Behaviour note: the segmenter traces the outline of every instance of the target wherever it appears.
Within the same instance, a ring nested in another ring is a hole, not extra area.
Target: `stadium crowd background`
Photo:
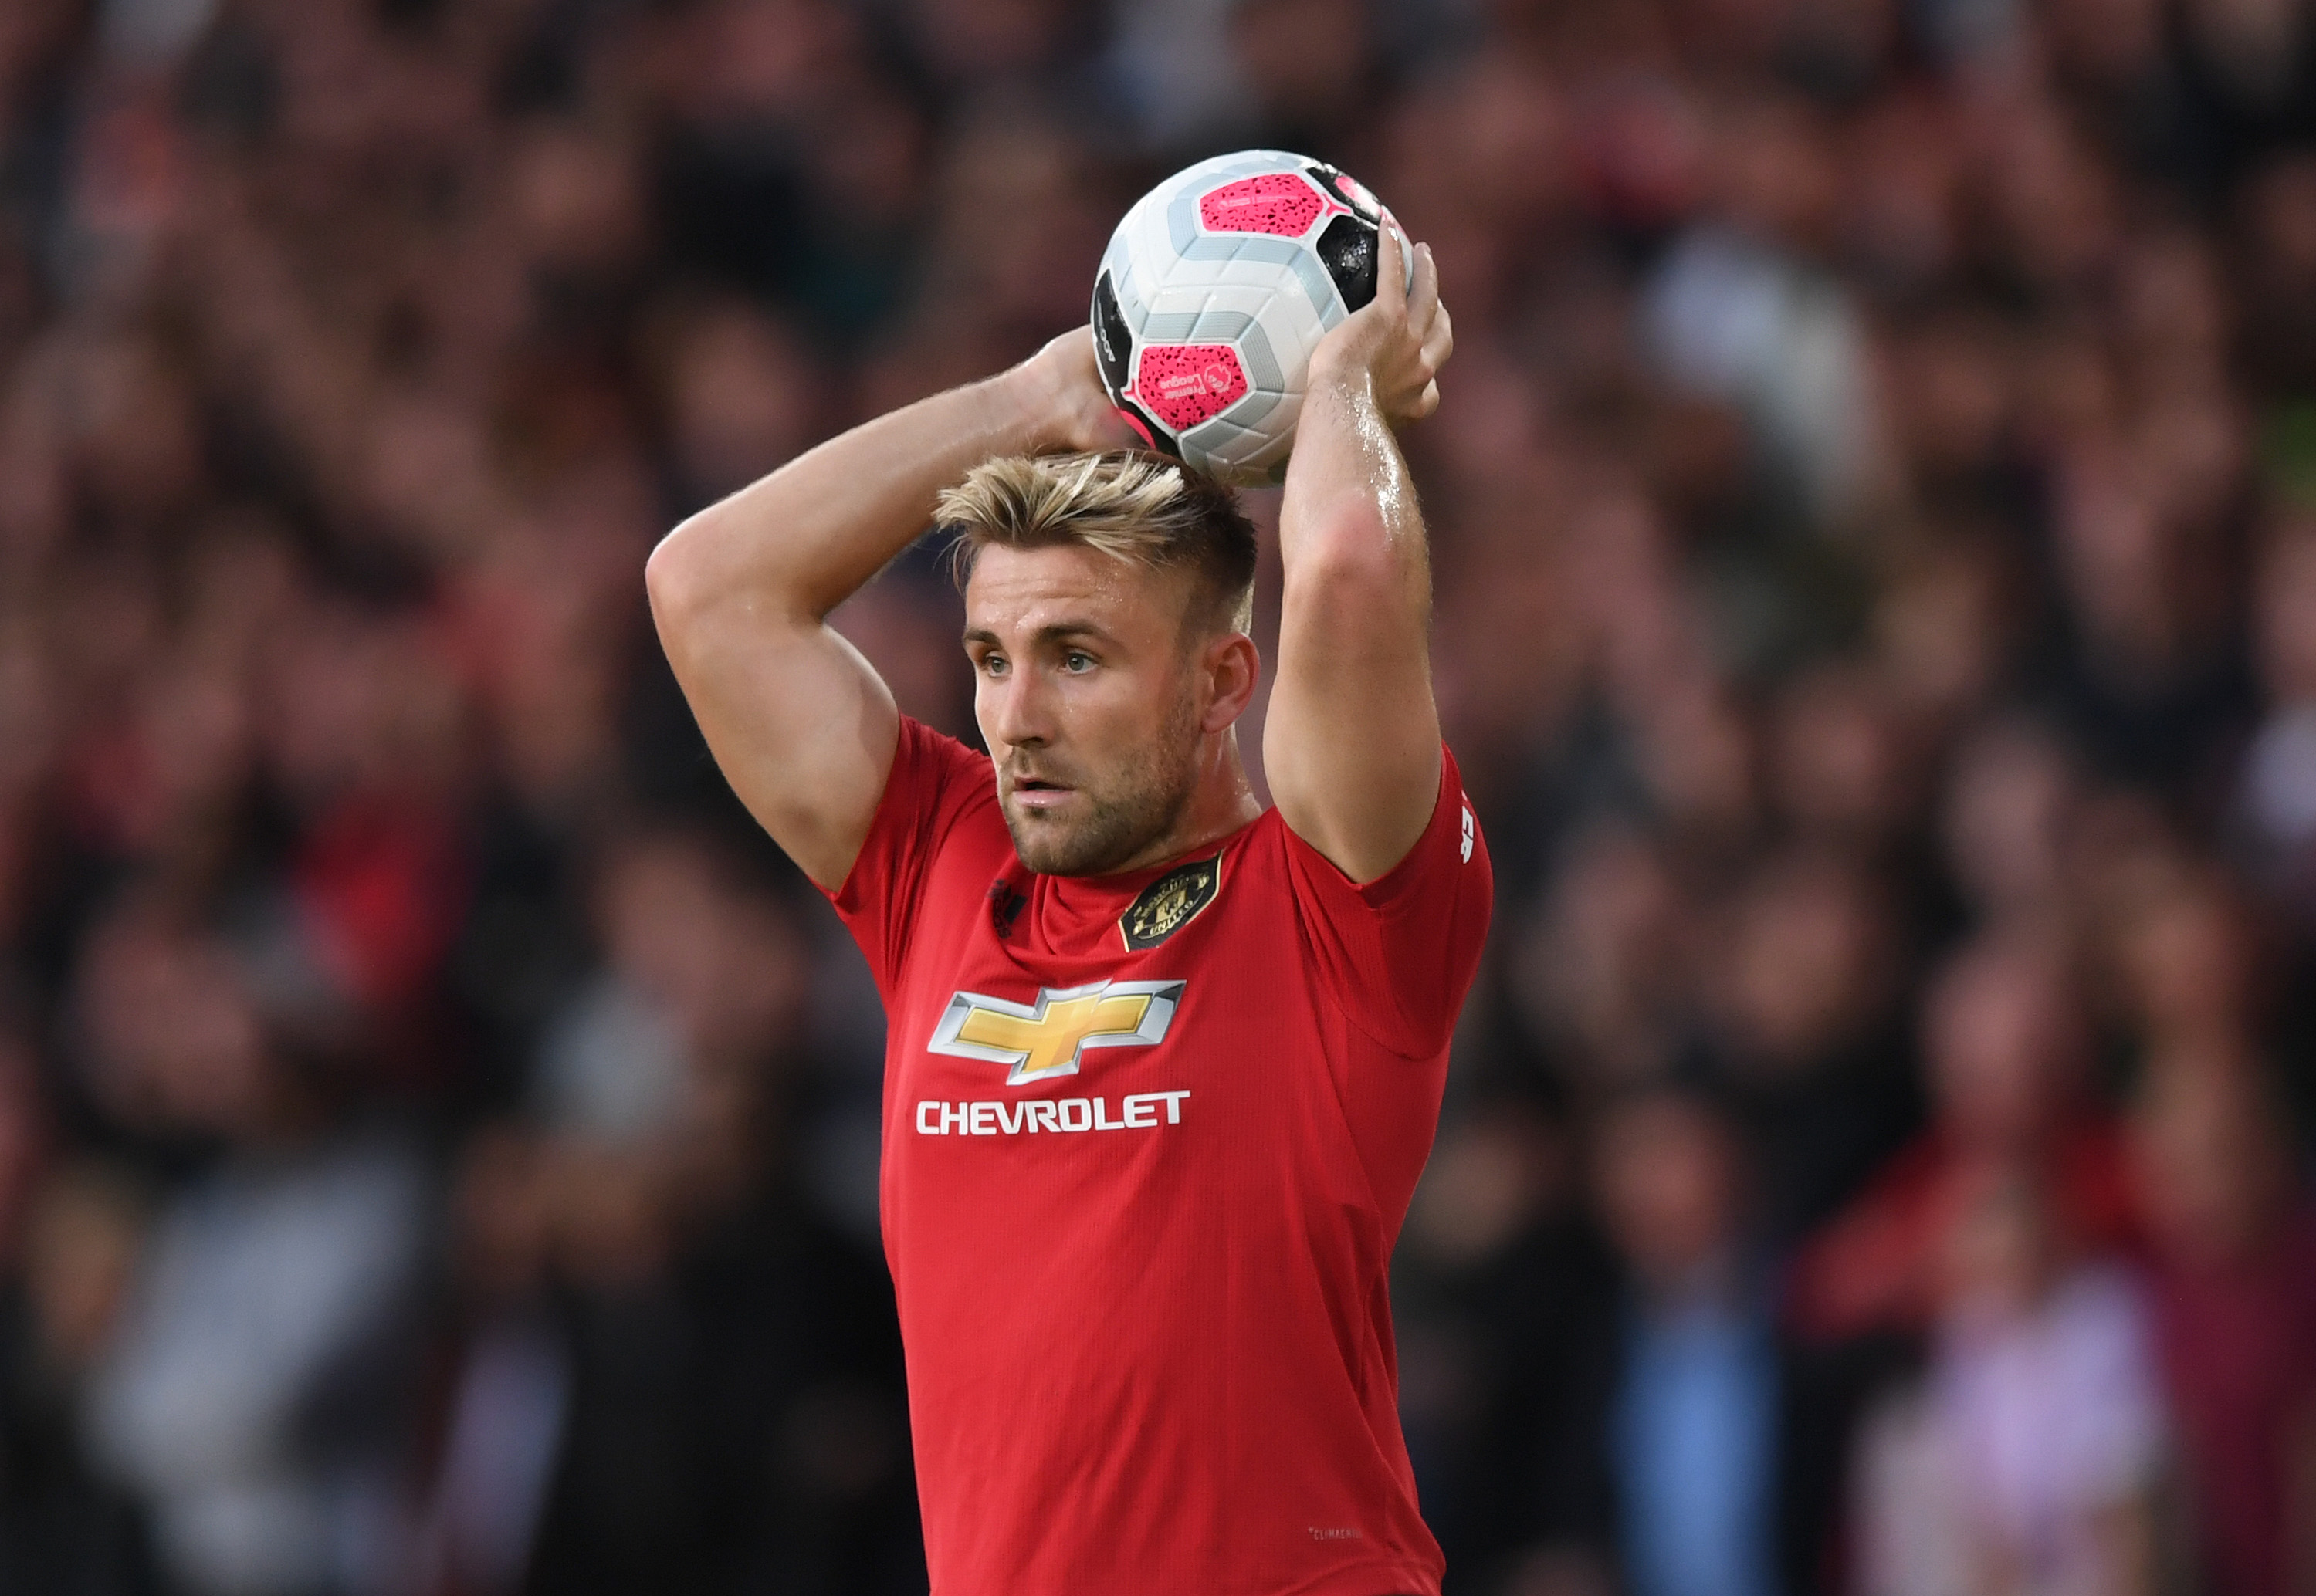
[[[0,46],[0,1590],[47,1595],[921,1591],[899,1364],[875,1232],[877,998],[832,916],[735,812],[656,653],[639,575],[659,531],[839,427],[1011,360],[1082,317],[1098,250],[1141,187],[1191,156],[1269,142],[1344,164],[1437,247],[1460,344],[1439,417],[1410,438],[1436,541],[1438,690],[1501,873],[1492,951],[1462,1029],[1441,1141],[1396,1261],[1405,1419],[1454,1592],[1479,1596],[2277,1596],[2316,1590],[2316,1238],[2307,1207],[2316,1020],[2316,11],[2303,0],[1191,0],[1116,9],[1049,0],[7,0]],[[954,601],[927,549],[842,614],[912,714],[971,737]]]

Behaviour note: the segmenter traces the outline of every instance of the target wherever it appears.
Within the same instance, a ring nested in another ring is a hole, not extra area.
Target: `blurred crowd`
[[[882,1016],[864,968],[819,899],[737,813],[655,651],[639,573],[660,530],[839,428],[1011,361],[1082,318],[1100,247],[1143,186],[1196,156],[1267,143],[1345,165],[1437,250],[1459,339],[1441,412],[1408,439],[1433,527],[1442,713],[1499,862],[1499,920],[1396,1272],[1404,1417],[1456,1596],[2276,1596],[2316,1592],[2316,8],[2303,0],[9,0],[0,6],[0,1591],[52,1596],[922,1592],[899,1357],[874,1213]],[[923,547],[839,612],[912,714],[973,738],[955,595]]]

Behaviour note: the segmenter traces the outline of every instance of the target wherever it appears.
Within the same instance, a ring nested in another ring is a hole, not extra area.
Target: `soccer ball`
[[[1094,288],[1091,320],[1102,382],[1117,410],[1151,446],[1225,482],[1244,484],[1281,479],[1302,403],[1310,355],[1324,333],[1374,297],[1381,225],[1397,226],[1364,186],[1332,166],[1298,155],[1257,149],[1208,159],[1160,182],[1128,211],[1110,240]],[[1402,236],[1403,256],[1411,282],[1413,260]]]

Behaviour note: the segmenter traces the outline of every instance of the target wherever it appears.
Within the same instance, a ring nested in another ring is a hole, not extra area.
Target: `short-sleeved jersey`
[[[867,953],[888,1011],[880,1210],[904,1340],[921,1503],[935,1596],[1436,1596],[1442,1559],[1421,1519],[1400,1425],[1387,1262],[1436,1129],[1451,1032],[1478,960],[1492,900],[1488,856],[1450,758],[1430,827],[1399,867],[1357,886],[1269,811],[1192,857],[1113,878],[1043,877],[1020,864],[1002,820],[988,759],[904,719],[889,782],[861,856],[833,902]]]

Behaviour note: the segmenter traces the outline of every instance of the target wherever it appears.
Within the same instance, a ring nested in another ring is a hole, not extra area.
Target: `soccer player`
[[[1418,245],[1412,288],[1387,227],[1376,300],[1332,331],[1314,353],[1281,510],[1284,617],[1263,749],[1275,809],[1252,797],[1233,731],[1258,681],[1248,629],[1257,539],[1227,492],[1128,442],[1099,384],[1090,333],[1068,334],[1003,375],[915,403],[825,443],[681,525],[651,557],[648,586],[664,645],[724,773],[769,833],[830,896],[868,956],[888,1013],[880,1212],[904,1335],[926,1549],[937,1596],[1435,1596],[1441,1557],[1421,1518],[1398,1417],[1386,1264],[1437,1124],[1450,1033],[1477,960],[1492,900],[1487,855],[1440,735],[1429,676],[1426,536],[1393,426],[1430,413],[1452,338],[1430,250]],[[965,639],[986,758],[900,715],[886,686],[825,617],[932,522],[956,530],[966,570]]]

